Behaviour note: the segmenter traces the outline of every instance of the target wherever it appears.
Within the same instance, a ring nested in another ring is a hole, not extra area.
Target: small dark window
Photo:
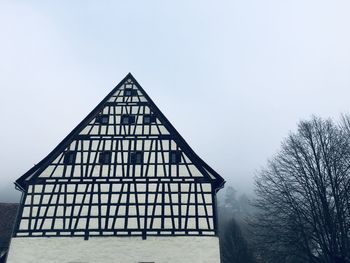
[[[181,162],[181,152],[179,151],[170,151],[169,162],[172,164],[177,164]]]
[[[122,115],[121,118],[121,124],[128,125],[126,124],[131,124],[135,123],[135,116],[133,115]]]
[[[143,123],[146,124],[150,124],[156,122],[156,117],[153,115],[144,115],[143,118]]]
[[[124,96],[136,96],[137,95],[137,91],[135,89],[127,88],[129,89],[125,89],[124,92]]]
[[[108,124],[109,122],[109,116],[107,115],[100,115],[96,117],[96,122],[102,124]]]
[[[130,153],[129,162],[132,164],[142,164],[143,162],[143,152],[141,151],[137,151]]]
[[[124,94],[126,96],[132,96],[132,89],[125,89]]]
[[[100,153],[99,156],[99,163],[102,164],[109,164],[111,163],[111,159],[112,153],[111,151],[104,151]]]
[[[64,164],[73,164],[75,161],[76,156],[76,152],[74,151],[67,151],[64,155]]]

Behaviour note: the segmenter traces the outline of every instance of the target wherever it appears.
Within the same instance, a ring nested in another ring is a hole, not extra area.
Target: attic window
[[[142,164],[143,162],[143,152],[141,151],[134,151],[136,152],[131,152],[129,158],[129,162],[132,164]]]
[[[74,151],[67,151],[64,155],[64,164],[73,164],[75,162],[76,156],[76,152]]]
[[[112,152],[110,151],[104,151],[100,153],[99,156],[99,163],[102,164],[110,164],[111,162]]]
[[[124,90],[124,96],[136,96],[137,94],[136,90],[131,88],[128,88]]]
[[[121,124],[125,125],[130,124],[136,123],[135,122],[135,116],[133,115],[122,115],[121,118]]]
[[[108,124],[109,122],[109,116],[104,114],[102,115],[100,115],[96,117],[96,122],[102,124]]]
[[[144,115],[143,118],[143,124],[150,124],[155,122],[156,121],[156,117],[153,115]]]
[[[169,162],[172,164],[177,164],[181,162],[181,152],[179,151],[170,151]]]

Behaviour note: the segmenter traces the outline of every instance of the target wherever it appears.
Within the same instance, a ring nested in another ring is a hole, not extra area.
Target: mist
[[[105,96],[130,71],[149,95],[194,150],[231,185],[240,192],[252,193],[255,174],[279,148],[281,141],[292,131],[296,129],[297,122],[313,115],[336,118],[349,111],[350,81],[350,37],[348,33],[350,1],[279,1],[275,0],[265,1],[252,0],[248,1],[178,1],[174,2],[152,1],[113,2],[79,1],[42,2],[2,1],[0,5],[0,78],[2,123],[0,131],[0,202],[19,202],[20,192],[15,190],[13,182],[49,153]]]

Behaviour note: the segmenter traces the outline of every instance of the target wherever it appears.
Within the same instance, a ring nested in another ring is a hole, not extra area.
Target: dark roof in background
[[[0,249],[4,247],[8,247],[9,242],[11,238],[12,231],[15,221],[19,204],[15,203],[0,203]]]

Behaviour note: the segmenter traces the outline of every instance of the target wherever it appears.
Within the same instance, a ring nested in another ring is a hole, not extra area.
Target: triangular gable
[[[183,153],[184,160],[188,159],[200,173],[204,180],[212,183],[214,189],[218,190],[223,186],[224,182],[223,178],[201,159],[196,154],[158,108],[132,75],[129,73],[95,108],[54,150],[41,161],[17,180],[16,184],[20,189],[24,190],[28,182],[33,182],[45,172],[49,169],[50,164],[54,162],[59,162],[64,158],[63,154],[71,147],[78,147],[78,142],[74,143],[75,140],[78,141],[84,136],[89,136],[89,138],[102,134],[107,137],[120,136],[128,137],[130,132],[137,136],[137,125],[120,125],[120,121],[121,115],[126,114],[144,115],[148,113],[145,109],[155,116],[159,125],[153,130],[149,130],[149,137],[155,136],[154,138],[167,135],[176,143]],[[119,123],[110,128],[106,126],[98,126],[95,119],[99,116],[110,116],[111,120],[114,124]],[[134,110],[130,106],[126,106],[126,101],[130,101],[133,97],[138,105],[143,105],[144,112],[131,112]],[[133,96],[126,96],[125,90],[129,84],[133,84],[138,93]],[[125,108],[125,112],[116,112],[119,110],[123,110]],[[114,176],[116,175],[116,171],[114,171]],[[136,123],[141,123],[136,120]]]

